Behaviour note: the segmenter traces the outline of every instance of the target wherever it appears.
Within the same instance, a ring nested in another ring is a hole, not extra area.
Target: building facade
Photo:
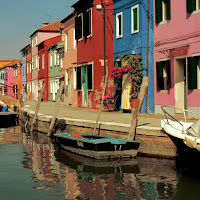
[[[50,80],[49,78],[50,74],[49,57],[49,50],[50,46],[51,46],[61,41],[61,36],[57,36],[57,37],[52,38],[44,41],[39,44],[38,45],[38,55],[40,59],[39,60],[39,65],[38,78],[39,90],[42,86],[43,81],[45,84],[44,96],[43,100],[46,101],[50,100],[49,93],[49,84]]]
[[[104,58],[105,54],[105,59],[108,70],[108,82],[106,90],[106,95],[113,95],[113,80],[110,75],[112,70],[113,64],[113,36],[112,32],[113,26],[113,17],[112,13],[113,5],[111,0],[104,1],[96,0],[80,0],[72,6],[75,10],[76,14],[75,23],[75,37],[77,41],[77,61],[74,67],[74,80],[74,90],[76,91],[78,100],[78,107],[83,107],[96,109],[100,107],[99,101],[102,96],[105,75]],[[103,17],[104,15],[104,7],[105,9],[105,22]],[[105,28],[105,34],[106,36],[104,41],[104,26]]]
[[[61,48],[64,48],[64,43],[62,42],[58,43],[57,43],[49,47],[49,82],[50,80],[49,87],[49,97],[50,101],[56,101],[59,89],[60,83],[60,63],[61,65],[60,58],[60,54],[58,50]]]
[[[154,5],[155,7],[155,24],[154,22],[155,29],[154,34],[155,47],[154,51],[155,59],[154,65],[155,81],[154,85],[155,89],[155,109],[156,113],[162,113],[161,106],[164,105],[174,106],[179,109],[171,110],[172,114],[174,113],[182,112],[182,109],[187,109],[200,112],[200,70],[200,34],[199,36],[200,28],[200,5],[198,0],[191,1],[187,0],[183,1],[179,0],[170,0],[166,1],[160,0],[156,0]]]
[[[144,65],[143,70],[143,76],[147,76],[147,69],[146,65],[147,61],[147,52],[148,54],[148,75],[150,78],[148,89],[147,106],[146,103],[146,96],[143,104],[141,112],[144,113],[147,108],[147,112],[154,113],[154,57],[153,53],[154,43],[153,20],[153,2],[149,0],[149,29],[148,38],[149,36],[148,45],[148,53],[147,50],[147,1],[137,0],[113,0],[114,4],[114,27],[113,31],[114,45],[114,60],[116,64],[119,60],[119,56],[135,54],[141,53],[142,61]],[[121,109],[128,110],[131,108],[129,103],[130,95],[130,81],[128,76],[123,76],[122,81],[123,85],[121,90],[116,90],[115,92],[119,97],[119,102]],[[123,63],[118,62],[118,65],[123,66]]]
[[[43,27],[37,30],[29,37],[31,37],[31,41],[32,59],[32,91],[32,100],[37,100],[38,98],[38,88],[39,90],[38,83],[38,77],[39,61],[40,59],[38,55],[38,49],[37,45],[43,41],[60,35],[60,31],[61,25],[59,21],[49,25],[47,22],[45,22],[43,23]]]
[[[74,67],[76,62],[77,64],[77,42],[75,38],[75,13],[73,12],[68,16],[61,21],[61,22],[63,26],[62,36],[64,39],[64,43],[63,62],[63,67],[61,67],[61,73],[65,78],[64,77],[65,83],[65,98],[64,96],[65,105],[75,107],[79,106],[78,105],[78,92],[75,90],[74,85]]]

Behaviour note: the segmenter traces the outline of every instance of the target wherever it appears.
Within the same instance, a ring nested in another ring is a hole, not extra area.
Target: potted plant
[[[124,66],[129,66],[127,71],[130,75],[130,82],[131,86],[130,95],[130,102],[131,104],[134,100],[134,103],[136,107],[136,103],[138,96],[139,90],[141,85],[143,74],[143,65],[141,55],[140,53],[136,54],[132,54],[130,55],[120,56],[119,58],[122,62]]]

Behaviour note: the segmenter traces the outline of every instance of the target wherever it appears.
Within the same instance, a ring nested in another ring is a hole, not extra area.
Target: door
[[[55,101],[55,97],[56,89],[56,85],[55,81],[52,81],[52,97],[53,101]]]
[[[72,91],[73,93],[72,88],[72,77],[73,79],[72,75],[72,71],[70,70],[69,70],[69,74],[68,85],[68,101],[69,105],[72,105]]]
[[[175,107],[178,108],[180,108],[175,110],[175,113],[182,113],[183,111],[183,109],[187,109],[187,96],[186,79],[187,81],[186,72],[186,60],[185,58],[183,59],[175,59],[175,92],[174,97],[175,95]]]
[[[83,107],[87,107],[87,100],[88,96],[87,92],[88,94],[87,85],[87,66],[81,66],[81,70],[82,78],[81,76],[82,80],[82,105]]]

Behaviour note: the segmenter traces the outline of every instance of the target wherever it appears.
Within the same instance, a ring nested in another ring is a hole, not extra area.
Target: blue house
[[[114,43],[114,61],[115,65],[119,65],[118,58],[119,56],[126,55],[141,53],[142,61],[144,65],[144,69],[143,72],[145,77],[147,72],[146,68],[147,40],[147,0],[113,0],[114,6],[114,28],[113,33],[114,33],[113,37]],[[153,1],[149,1],[149,36],[148,59],[148,75],[150,79],[148,90],[147,106],[148,112],[153,113],[154,111],[154,59],[153,54],[154,42],[153,19]],[[123,91],[117,91],[117,90],[113,92],[117,94],[121,97],[120,101],[122,104],[122,99],[127,102],[124,103],[129,106],[129,108],[121,105],[121,109],[130,109],[129,98],[127,97],[123,98]],[[146,98],[144,101],[141,112],[144,113],[145,111],[145,104]],[[120,65],[124,65],[121,62]]]
[[[29,53],[30,47],[29,49],[30,45],[30,44],[28,45],[21,50],[22,58],[22,82],[23,86],[25,89],[26,92],[26,90],[27,86],[27,72],[28,68],[27,61],[27,56]],[[25,92],[25,94],[27,93]]]

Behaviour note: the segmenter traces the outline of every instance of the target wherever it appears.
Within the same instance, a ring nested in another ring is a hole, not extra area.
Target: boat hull
[[[140,143],[137,141],[129,141],[121,139],[111,138],[86,134],[79,134],[85,138],[76,138],[70,137],[70,134],[67,134],[66,137],[62,136],[64,134],[55,134],[56,140],[60,145],[62,148],[68,151],[84,156],[99,160],[106,159],[112,159],[131,158],[136,157],[139,147]],[[87,139],[91,136],[92,139]]]
[[[16,113],[4,112],[0,112],[0,128],[5,128],[10,126],[14,126],[16,125],[16,121],[17,115]]]

